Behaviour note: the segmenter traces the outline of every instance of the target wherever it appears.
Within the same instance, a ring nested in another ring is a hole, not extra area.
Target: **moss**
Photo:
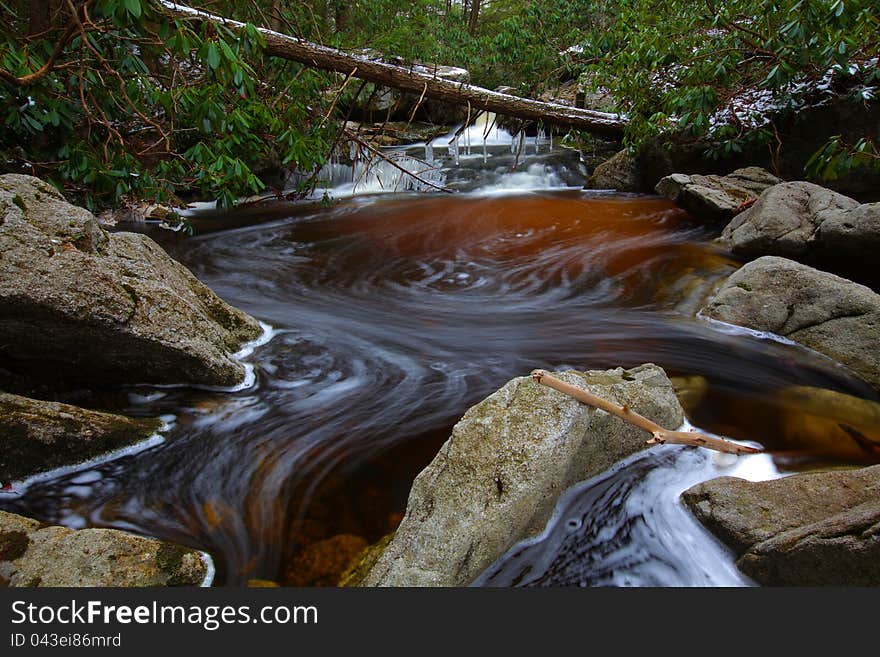
[[[183,573],[183,561],[184,557],[189,551],[188,549],[176,544],[163,543],[158,550],[156,556],[156,562],[160,570],[167,575],[166,585],[171,586],[180,586],[193,584]]]
[[[33,578],[28,582],[27,586],[33,588],[39,587],[41,585],[42,581],[41,577],[37,576]]]
[[[356,557],[351,562],[349,566],[342,574],[339,579],[337,586],[342,587],[356,587],[360,584],[374,566],[394,537],[395,532],[391,532],[383,537],[376,543],[367,547]]]
[[[738,287],[748,292],[752,292],[752,287],[748,284],[743,282],[740,282],[736,283],[736,287]]]
[[[25,554],[30,544],[30,540],[25,532],[19,531],[11,531],[7,532],[0,532],[0,561],[13,561],[18,559]]]
[[[13,198],[13,203],[20,208],[23,212],[27,211],[26,205],[21,195],[17,194]]]

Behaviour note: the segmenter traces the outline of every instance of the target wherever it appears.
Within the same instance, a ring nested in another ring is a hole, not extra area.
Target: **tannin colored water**
[[[535,369],[594,369],[657,362],[672,376],[701,377],[690,416],[701,428],[787,450],[780,428],[800,407],[774,400],[794,385],[827,388],[873,399],[871,391],[827,360],[802,348],[732,330],[695,317],[704,296],[739,264],[712,245],[713,229],[698,225],[668,202],[653,197],[592,195],[578,190],[498,195],[422,195],[355,198],[323,210],[265,208],[261,224],[235,216],[193,218],[197,236],[162,240],[167,249],[221,296],[271,326],[275,335],[249,357],[257,375],[254,387],[236,392],[140,387],[95,397],[95,405],[113,403],[130,413],[174,416],[164,444],[86,471],[31,486],[23,498],[3,503],[6,508],[70,525],[121,527],[195,546],[212,553],[218,568],[217,584],[238,584],[253,578],[296,581],[289,568],[304,546],[343,533],[374,541],[395,528],[403,512],[412,478],[429,462],[465,410],[514,377]],[[572,575],[569,562],[563,579],[536,578],[534,583],[674,583],[685,580],[630,577],[616,580]],[[644,460],[617,475],[630,482],[638,468],[669,468],[682,461],[664,452],[646,467]],[[693,537],[702,530],[681,519],[674,531]],[[522,583],[522,577],[496,574],[491,583]],[[641,551],[662,562],[663,545]],[[602,491],[619,489],[606,479]],[[700,583],[729,582],[709,577]],[[666,570],[686,568],[677,561]]]

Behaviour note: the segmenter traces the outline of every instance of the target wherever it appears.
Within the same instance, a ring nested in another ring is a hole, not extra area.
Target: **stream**
[[[290,565],[304,547],[344,533],[375,542],[399,524],[413,477],[430,461],[464,411],[511,379],[536,369],[598,369],[652,362],[695,386],[688,419],[703,430],[780,449],[781,424],[799,410],[776,405],[777,394],[795,385],[826,388],[876,400],[876,395],[827,359],[784,340],[704,320],[695,314],[715,284],[741,264],[711,244],[719,228],[702,225],[667,201],[655,197],[605,193],[561,186],[546,188],[521,176],[506,186],[496,176],[489,187],[455,194],[405,192],[351,196],[330,205],[280,203],[228,214],[193,213],[195,235],[185,238],[159,230],[163,246],[227,301],[271,327],[266,341],[245,358],[254,368],[254,384],[236,392],[146,385],[95,394],[89,403],[138,415],[162,415],[170,424],[162,442],[102,464],[32,483],[22,497],[2,501],[2,508],[73,527],[117,527],[198,547],[212,555],[217,570],[213,585],[240,585],[254,578],[291,583]],[[759,480],[784,475],[797,463],[761,455],[728,459],[685,447],[654,448],[567,492],[544,534],[515,547],[478,578],[477,585],[747,586],[728,553],[677,503],[678,492],[699,481],[727,473]],[[546,169],[527,169],[537,180]]]

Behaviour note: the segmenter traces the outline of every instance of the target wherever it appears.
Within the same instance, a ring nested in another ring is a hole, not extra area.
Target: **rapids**
[[[403,194],[349,198],[329,207],[281,205],[261,210],[259,217],[194,213],[195,238],[161,234],[164,247],[219,294],[272,328],[265,341],[244,358],[253,366],[254,385],[235,391],[143,386],[94,393],[88,403],[140,415],[163,415],[170,424],[163,442],[108,462],[32,483],[22,496],[0,500],[4,508],[65,525],[123,528],[195,546],[214,555],[218,584],[237,585],[255,577],[285,582],[290,564],[301,548],[338,534],[353,534],[373,542],[395,528],[403,513],[411,480],[429,462],[465,410],[512,378],[535,369],[595,369],[655,362],[671,376],[701,377],[700,393],[688,409],[691,422],[706,430],[778,448],[777,426],[760,420],[777,391],[796,385],[828,388],[875,400],[873,393],[823,357],[793,344],[702,320],[694,314],[713,286],[739,264],[712,245],[713,231],[662,199],[565,189],[513,193]],[[515,548],[477,581],[482,584],[748,585],[736,572],[727,554],[677,504],[677,492],[703,478],[736,472],[757,478],[778,476],[777,465],[766,455],[728,463],[691,450],[669,446],[648,451],[566,494],[545,534]]]

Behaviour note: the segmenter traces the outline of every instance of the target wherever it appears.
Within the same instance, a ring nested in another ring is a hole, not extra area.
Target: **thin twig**
[[[583,403],[605,411],[651,434],[652,438],[647,441],[648,444],[681,444],[698,446],[726,453],[739,454],[761,453],[763,450],[727,441],[695,432],[667,430],[651,420],[635,412],[627,405],[621,406],[597,396],[588,391],[565,382],[543,370],[535,370],[530,374],[535,381],[570,396]]]
[[[454,193],[454,190],[437,184],[423,178],[417,174],[406,169],[383,153],[378,149],[374,147],[350,131],[345,130],[347,137],[375,155],[387,162],[405,174],[417,180],[421,183],[438,190],[448,193]]]

